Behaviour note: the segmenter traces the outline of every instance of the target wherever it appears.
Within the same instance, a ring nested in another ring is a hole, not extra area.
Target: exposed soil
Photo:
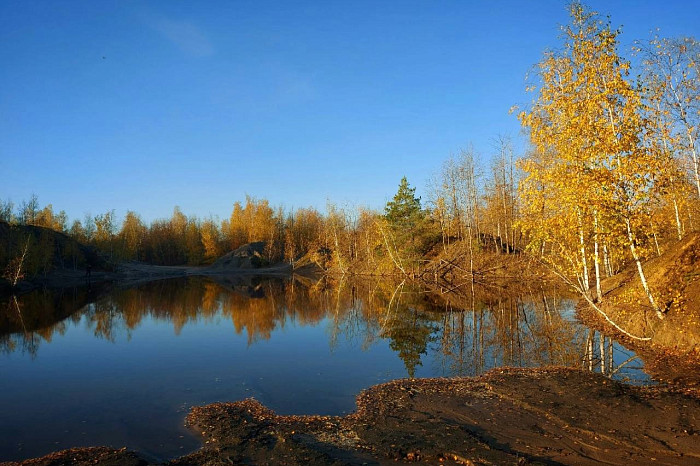
[[[400,380],[372,387],[357,396],[357,412],[344,417],[308,416],[279,416],[252,399],[231,403],[219,403],[192,409],[186,422],[203,437],[205,445],[201,450],[168,463],[174,465],[263,464],[322,465],[389,464],[414,462],[460,465],[521,464],[700,464],[700,401],[697,391],[624,385],[596,374],[561,368],[540,369],[502,369],[474,378]],[[122,450],[87,449],[66,451],[22,463],[26,465],[99,464],[142,464],[134,453]]]
[[[49,454],[43,457],[24,461],[20,464],[27,466],[85,466],[89,465],[112,466],[140,466],[149,464],[137,454],[125,449],[115,449],[104,447],[90,447],[88,448],[75,448]],[[2,466],[19,464],[10,462],[8,463],[0,463]]]
[[[661,256],[652,258],[642,265],[655,300],[663,311],[663,319],[658,318],[643,289],[636,266],[632,264],[620,273],[602,281],[604,296],[601,306],[612,320],[633,335],[651,339],[643,341],[626,336],[605,322],[601,316],[583,302],[578,308],[578,318],[588,326],[596,328],[622,342],[645,361],[645,370],[657,380],[688,386],[700,387],[700,233],[690,233],[682,240],[670,246]]]
[[[603,306],[613,319],[624,327],[628,332],[641,337],[651,337],[652,344],[679,352],[700,351],[700,233],[690,233],[682,240],[670,246],[661,256],[652,258],[643,264],[644,271],[655,300],[664,313],[663,320],[657,317],[642,287],[636,267],[633,263],[620,273],[602,282],[604,294]]]

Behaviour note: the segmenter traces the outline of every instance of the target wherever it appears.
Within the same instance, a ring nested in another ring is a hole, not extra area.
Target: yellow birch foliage
[[[578,2],[570,5],[571,23],[563,28],[564,47],[558,52],[548,52],[538,66],[541,82],[531,109],[518,115],[522,124],[529,129],[534,151],[520,164],[526,175],[521,185],[523,204],[522,226],[531,239],[530,247],[545,253],[544,258],[570,280],[576,278],[582,291],[587,292],[589,274],[593,261],[594,246],[629,247],[632,255],[643,257],[647,251],[650,211],[659,201],[659,187],[656,183],[657,174],[665,169],[663,157],[643,144],[641,139],[649,123],[643,118],[641,97],[627,79],[629,64],[618,55],[616,50],[619,33]]]

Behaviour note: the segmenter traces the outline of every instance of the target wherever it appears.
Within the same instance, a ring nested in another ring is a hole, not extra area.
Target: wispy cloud
[[[215,51],[213,45],[200,28],[188,21],[182,21],[167,19],[161,19],[151,22],[151,27],[165,38],[187,54],[201,57],[214,55]]]

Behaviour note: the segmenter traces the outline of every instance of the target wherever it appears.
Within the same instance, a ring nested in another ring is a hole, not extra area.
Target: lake
[[[532,367],[551,364],[582,367],[636,383],[650,383],[639,359],[630,351],[576,322],[573,301],[537,287],[506,290],[481,286],[466,297],[390,281],[346,281],[299,277],[280,279],[236,276],[161,280],[127,288],[106,286],[66,290],[59,292],[38,291],[17,298],[5,296],[0,303],[0,461],[24,459],[75,446],[107,445],[132,448],[152,460],[164,460],[182,455],[200,447],[199,439],[184,427],[184,418],[191,406],[254,397],[280,414],[342,414],[354,411],[354,396],[369,386],[399,378],[475,375],[500,366]]]

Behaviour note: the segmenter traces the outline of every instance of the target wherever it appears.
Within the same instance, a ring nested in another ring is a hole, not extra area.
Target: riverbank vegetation
[[[288,322],[312,328],[326,322],[331,350],[347,339],[364,348],[383,338],[401,360],[409,379],[372,387],[357,397],[357,412],[343,417],[280,416],[251,399],[193,409],[186,422],[204,437],[208,446],[169,464],[211,464],[223,462],[374,463],[429,461],[457,464],[522,462],[576,464],[590,462],[694,464],[700,455],[694,421],[700,413],[698,370],[700,352],[700,43],[692,37],[650,37],[625,50],[613,22],[574,1],[559,41],[543,57],[527,80],[532,102],[514,110],[530,143],[522,152],[509,136],[495,136],[490,154],[480,154],[468,145],[442,162],[421,197],[406,176],[401,177],[390,201],[379,210],[328,203],[325,210],[310,208],[289,209],[252,196],[233,202],[231,213],[224,219],[187,214],[175,206],[170,217],[146,221],[134,210],[118,219],[115,209],[73,220],[50,204],[41,206],[36,195],[16,206],[11,200],[0,201],[0,353],[26,352],[35,358],[40,346],[80,322],[97,338],[115,342],[150,321],[168,321],[176,334],[200,321],[228,320],[249,345],[263,343]],[[67,450],[26,464],[147,464],[134,452],[98,448]],[[640,387],[609,379],[629,373],[638,357],[654,379],[672,386]],[[89,287],[51,291],[40,286],[21,288],[22,281],[38,281],[70,271],[73,282],[89,282]],[[240,272],[258,267],[279,271],[310,269],[321,274],[292,274],[273,280]],[[477,376],[472,378],[414,379],[429,361],[450,376]],[[616,341],[635,351],[628,359]],[[118,277],[120,281],[88,280],[92,277]],[[587,329],[570,315],[574,310]]]
[[[644,262],[676,247],[683,238],[700,228],[700,162],[697,143],[700,129],[700,43],[689,37],[669,38],[657,37],[637,42],[628,54],[619,47],[620,30],[581,4],[573,2],[569,24],[563,27],[560,41],[537,65],[529,86],[534,101],[517,114],[531,142],[525,153],[517,154],[509,137],[497,137],[489,161],[469,147],[448,158],[433,178],[422,200],[405,177],[383,211],[328,204],[324,213],[313,208],[289,210],[252,197],[234,203],[231,215],[223,220],[186,215],[176,206],[171,217],[146,223],[132,210],[119,222],[113,210],[69,223],[66,212],[55,212],[51,204],[41,208],[36,195],[16,208],[11,201],[0,202],[0,267],[11,286],[20,278],[46,274],[56,267],[91,267],[98,261],[87,252],[96,250],[104,264],[135,260],[161,265],[205,265],[248,242],[264,242],[264,262],[315,266],[329,274],[398,275],[433,281],[449,288],[477,282],[497,270],[506,278],[525,268],[540,273],[540,263],[576,291],[589,305],[630,338],[647,339],[644,335],[630,334],[607,316],[605,281],[632,266],[646,302],[640,305],[662,319],[684,299],[648,277]],[[683,280],[696,280],[692,271]]]

